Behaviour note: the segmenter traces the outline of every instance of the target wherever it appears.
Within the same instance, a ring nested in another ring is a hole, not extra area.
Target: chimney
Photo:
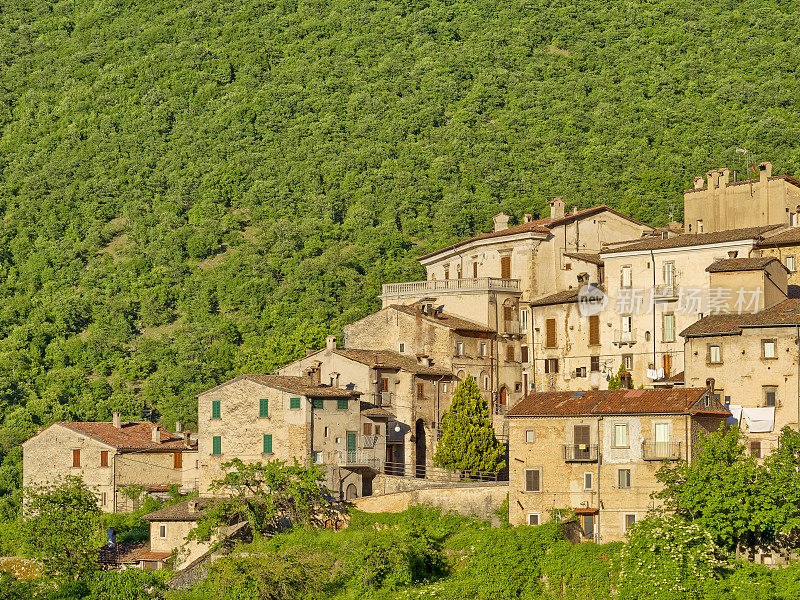
[[[152,443],[156,444],[160,444],[161,442],[160,427],[158,426],[153,426],[152,431]]]
[[[321,371],[320,367],[308,367],[305,371],[305,375],[306,385],[311,386],[316,386],[320,385]]]
[[[712,396],[715,388],[715,379],[713,378],[707,378],[706,381],[706,385]]]
[[[553,219],[559,219],[564,217],[564,213],[565,205],[561,197],[555,197],[550,202],[550,217]]]
[[[715,170],[707,172],[708,182],[708,189],[715,189],[718,187],[719,177],[719,172]]]
[[[504,230],[508,228],[509,216],[502,213],[493,216],[494,224],[494,231],[496,232]]]
[[[191,447],[191,435],[190,431],[187,430],[182,432],[183,438],[184,443],[187,448]]]
[[[728,258],[731,259],[737,258],[738,254],[738,251],[734,250],[732,250],[727,252]]]
[[[705,184],[705,179],[701,176],[697,176],[699,177],[695,177],[693,181],[694,185],[694,189],[701,189],[703,188]]]
[[[524,223],[531,223],[533,220],[533,215],[531,214],[525,214],[524,217]]]
[[[177,434],[181,434],[182,430],[182,424],[180,421],[176,421],[175,428],[175,433]]]
[[[121,412],[114,412],[113,415],[113,426],[118,429],[122,428]]]
[[[189,499],[187,506],[188,508],[188,512],[193,513],[197,513],[198,511],[198,504],[197,499],[191,499],[190,501]]]
[[[768,178],[772,176],[772,166],[773,166],[771,162],[766,161],[759,164],[759,169],[760,181],[764,181]]]
[[[326,350],[331,351],[335,350],[337,348],[336,337],[331,335],[326,337]]]
[[[730,176],[730,170],[727,168],[723,168],[718,170],[719,176],[719,186],[722,188],[726,187],[729,182]]]
[[[572,210],[572,214],[577,214],[578,210],[578,208],[577,206],[573,206]]]

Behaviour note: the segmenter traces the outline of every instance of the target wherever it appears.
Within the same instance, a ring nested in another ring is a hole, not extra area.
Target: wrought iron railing
[[[598,459],[598,444],[565,444],[563,447],[563,456],[565,461],[570,462],[596,462]]]
[[[642,452],[643,460],[651,461],[672,460],[678,460],[685,457],[684,447],[682,442],[642,442]]]

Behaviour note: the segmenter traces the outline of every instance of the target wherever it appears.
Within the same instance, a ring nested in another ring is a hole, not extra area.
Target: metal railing
[[[380,472],[383,467],[383,461],[372,452],[367,452],[359,450],[335,451],[335,461],[338,466],[349,467],[367,467]]]
[[[682,458],[684,454],[682,442],[642,442],[642,452],[643,460],[649,461],[678,460]]]
[[[653,287],[653,291],[652,293],[653,299],[678,299],[678,286],[671,284],[666,284],[664,285],[657,285]]]
[[[520,292],[520,280],[514,279],[485,277],[481,278],[443,279],[409,282],[382,284],[382,296],[412,296],[437,292],[488,291],[497,291]]]
[[[597,462],[598,458],[598,444],[565,444],[563,447],[563,457],[566,462]]]
[[[486,482],[501,481],[499,472],[489,472],[458,470],[449,469],[427,465],[413,465],[404,463],[388,461],[384,463],[383,473],[387,475],[402,476],[434,481],[459,483],[478,482]]]
[[[633,345],[632,344],[636,343],[637,334],[637,330],[634,328],[629,331],[615,330],[614,333],[613,343],[618,345],[627,344]]]

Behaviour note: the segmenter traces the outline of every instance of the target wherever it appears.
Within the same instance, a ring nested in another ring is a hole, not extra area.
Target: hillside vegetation
[[[194,395],[237,372],[272,369],[375,308],[380,283],[422,276],[414,256],[489,227],[495,211],[542,213],[548,196],[562,195],[570,206],[605,202],[656,224],[667,222],[670,205],[680,217],[680,191],[697,174],[722,165],[743,169],[736,146],[775,163],[777,173],[799,173],[800,15],[794,3],[708,0],[701,8],[683,0],[619,1],[259,1],[75,0],[55,2],[7,0],[0,11],[0,376],[0,495],[19,485],[20,442],[56,419],[108,419],[115,408],[137,418],[144,403],[161,411],[165,425],[196,420]]]

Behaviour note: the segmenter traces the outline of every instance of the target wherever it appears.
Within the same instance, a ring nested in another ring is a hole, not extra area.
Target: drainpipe
[[[600,434],[600,424],[604,417],[599,416],[597,420],[597,443],[598,447],[597,456],[597,497],[598,501],[597,505],[598,509],[597,515],[596,534],[597,541],[599,542],[601,538],[600,531],[600,518],[601,496],[601,464],[602,460],[601,453],[602,446]]]
[[[113,512],[116,513],[117,511],[117,500],[116,477],[116,462],[117,454],[116,448],[112,458],[112,463],[113,467],[112,471],[112,490],[113,498],[112,502]]]
[[[796,337],[798,348],[798,359],[797,363],[798,377],[797,381],[798,381],[797,399],[798,403],[797,411],[798,413],[798,431],[800,431],[800,325],[796,325]]]
[[[500,384],[499,381],[499,310],[497,294],[493,295],[495,302],[495,328],[496,330],[494,335],[495,339],[495,358],[494,365],[495,363],[496,389],[496,401],[499,401]],[[493,418],[491,422],[495,422]]]
[[[656,371],[658,369],[657,365],[656,350],[656,331],[657,321],[656,316],[655,303],[653,303],[653,331],[652,335],[653,343],[653,357],[654,361],[653,366]],[[651,249],[650,251],[653,268],[653,293],[655,293],[656,283],[656,265],[653,250]],[[673,324],[673,329],[676,327]],[[673,337],[675,333],[673,330],[673,332]],[[674,277],[674,271],[673,273],[673,279]]]

